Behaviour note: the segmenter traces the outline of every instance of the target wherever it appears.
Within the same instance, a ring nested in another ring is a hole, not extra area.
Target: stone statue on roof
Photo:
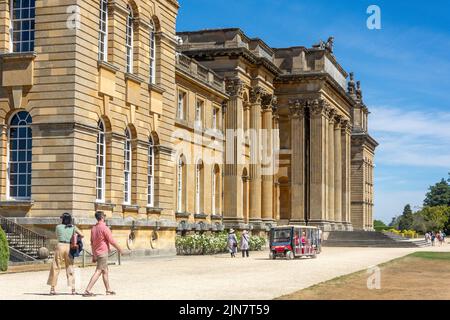
[[[334,39],[333,35],[332,37],[331,35],[325,43],[322,39],[318,44],[313,45],[313,48],[319,48],[317,49],[327,50],[331,53],[333,53]]]

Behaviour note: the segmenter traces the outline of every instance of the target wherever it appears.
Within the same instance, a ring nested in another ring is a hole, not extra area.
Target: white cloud
[[[400,165],[426,167],[435,167],[450,168],[450,131],[449,129],[450,113],[446,112],[441,112],[405,111],[399,108],[381,107],[371,108],[372,114],[369,123],[369,129],[372,134],[380,143],[376,156],[378,164]]]

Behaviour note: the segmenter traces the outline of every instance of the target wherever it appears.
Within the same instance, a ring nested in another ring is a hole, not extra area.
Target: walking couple
[[[228,248],[232,258],[235,257],[237,251],[238,245],[238,241],[234,229],[230,229],[228,236]],[[244,230],[242,233],[240,243],[240,249],[242,253],[242,257],[249,257],[249,251],[250,247],[249,246],[250,236],[247,230]]]
[[[62,221],[56,228],[56,235],[58,242],[56,246],[49,276],[47,284],[51,286],[50,295],[56,295],[55,288],[57,284],[59,273],[63,265],[64,265],[68,282],[68,286],[72,288],[72,295],[76,294],[74,271],[74,257],[77,256],[73,248],[71,250],[71,243],[74,243],[74,235],[80,238],[84,237],[81,231],[74,225],[72,216],[68,213],[64,213],[61,217]],[[94,296],[91,290],[101,275],[108,295],[115,295],[116,293],[112,291],[109,283],[108,264],[108,257],[110,250],[110,246],[114,247],[118,250],[119,254],[123,254],[123,251],[112,236],[111,230],[105,225],[105,216],[103,212],[98,211],[94,214],[97,222],[91,230],[91,242],[93,261],[97,266],[94,274],[91,279],[83,296]]]

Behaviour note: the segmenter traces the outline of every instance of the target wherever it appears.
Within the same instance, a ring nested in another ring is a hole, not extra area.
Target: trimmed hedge
[[[197,234],[184,236],[176,236],[176,249],[178,255],[210,255],[228,252],[227,233],[222,231],[221,233],[206,235]],[[260,251],[266,243],[266,239],[258,236],[251,236],[249,241],[250,251]],[[240,235],[237,235],[238,243],[240,242]]]
[[[9,250],[8,243],[5,232],[3,231],[1,227],[0,228],[0,271],[7,271],[9,259],[9,254],[10,256]]]

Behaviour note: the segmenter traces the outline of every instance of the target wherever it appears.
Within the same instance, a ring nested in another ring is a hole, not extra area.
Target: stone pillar
[[[335,150],[334,163],[334,192],[335,218],[337,230],[342,230],[342,168],[342,159],[343,155],[342,152],[341,129],[341,117],[337,116],[334,129],[334,141],[335,145],[334,152]]]
[[[310,190],[311,198],[310,196],[309,223],[312,225],[318,225],[322,226],[326,232],[330,230],[328,223],[326,223],[326,213],[327,205],[326,201],[327,189],[326,181],[327,175],[326,167],[327,145],[326,145],[328,133],[327,129],[328,121],[326,114],[326,108],[324,100],[315,100],[309,103],[311,112],[310,119]]]
[[[273,181],[274,161],[274,157],[272,135],[272,108],[274,96],[269,94],[265,94],[262,101],[263,119],[262,126],[263,130],[262,139],[262,147],[263,153],[261,165],[262,185],[262,220],[265,222],[273,222]]]
[[[280,205],[279,200],[280,188],[277,177],[278,173],[279,163],[280,147],[279,124],[279,119],[278,106],[274,105],[272,106],[273,112],[273,136],[272,134],[273,141],[274,159],[274,163],[275,169],[273,173],[273,201],[272,199],[273,205],[273,219],[278,222],[280,218]]]
[[[227,92],[230,96],[225,116],[225,129],[226,133],[225,148],[224,183],[224,209],[224,224],[228,227],[238,228],[243,224],[242,181],[242,167],[239,150],[243,139],[239,134],[239,129],[242,129],[242,117],[239,113],[243,111],[243,101],[244,85],[240,79],[228,79],[226,83]]]
[[[349,120],[343,120],[341,128],[341,137],[342,159],[342,220],[344,224],[347,231],[351,231],[353,229],[351,223],[351,192],[350,194],[351,186],[351,126]]]
[[[290,103],[291,123],[291,211],[290,224],[304,224],[305,222],[305,175],[305,104],[298,100]]]
[[[261,209],[261,161],[260,157],[261,153],[260,132],[261,126],[261,112],[262,90],[260,87],[254,87],[250,93],[250,100],[251,104],[250,111],[250,155],[249,177],[250,181],[250,222],[254,224],[258,224],[262,222]]]
[[[335,178],[334,171],[335,167],[334,132],[334,120],[335,112],[332,108],[328,114],[329,125],[328,128],[328,167],[327,165],[328,175],[327,183],[328,191],[327,197],[328,205],[328,220],[331,224],[334,229],[335,215],[335,203],[334,186]]]

